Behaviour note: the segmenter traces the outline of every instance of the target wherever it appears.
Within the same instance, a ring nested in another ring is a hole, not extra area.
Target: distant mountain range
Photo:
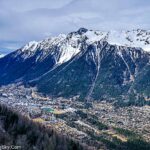
[[[21,48],[0,59],[0,85],[6,85],[12,83],[21,82],[25,84],[29,84],[37,87],[39,91],[50,95],[54,97],[75,97],[81,100],[104,100],[117,101],[118,103],[123,102],[129,105],[133,103],[141,106],[144,103],[149,103],[150,95],[150,47],[150,31],[145,30],[119,31],[113,31],[107,32],[88,30],[84,28],[80,28],[78,31],[69,33],[68,35],[60,35],[56,37],[48,38],[42,41],[37,42],[33,41]]]

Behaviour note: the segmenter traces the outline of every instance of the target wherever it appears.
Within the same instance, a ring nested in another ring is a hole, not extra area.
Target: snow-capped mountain
[[[23,53],[25,54],[21,57],[25,59],[30,57],[34,55],[37,51],[41,52],[41,55],[38,56],[36,60],[36,61],[40,60],[39,61],[46,57],[46,55],[50,54],[51,53],[54,57],[55,55],[55,63],[57,64],[61,64],[69,60],[78,53],[80,52],[81,45],[80,42],[82,42],[80,39],[74,36],[75,37],[68,38],[68,36],[66,35],[62,35],[62,34],[57,37],[48,38],[38,42],[34,41],[30,42],[26,45],[21,48],[19,52]]]
[[[37,78],[50,71],[54,68],[56,68],[60,65],[68,61],[74,57],[81,51],[83,50],[84,44],[84,38],[80,38],[69,34],[67,35],[60,35],[57,37],[48,38],[38,42],[34,41],[30,42],[21,48],[8,55],[3,59],[0,60],[0,65],[1,71],[0,69],[1,78],[1,82],[6,83],[12,81],[12,82],[16,81],[20,81],[23,79],[27,80]],[[11,76],[8,74],[13,74],[15,72],[15,76]]]
[[[115,45],[121,46],[134,47],[139,47],[146,51],[150,51],[150,30],[144,30],[136,29],[138,30],[124,31],[111,31],[107,32],[97,31],[90,30],[88,31],[84,34],[83,35],[87,36],[90,43],[104,39],[105,40],[109,43]]]
[[[38,50],[42,50],[43,54],[49,52],[56,53],[53,51],[53,47],[57,46],[59,50],[62,53],[56,58],[57,64],[62,63],[67,61],[77,54],[78,53],[79,53],[81,47],[80,42],[82,43],[83,39],[87,44],[91,44],[97,41],[101,41],[102,40],[106,41],[110,44],[114,45],[132,47],[142,48],[145,51],[150,51],[150,31],[148,30],[140,30],[140,29],[128,31],[110,31],[108,32],[104,31],[100,31],[88,30],[84,28],[80,28],[77,32],[72,32],[67,35],[63,34],[59,35],[60,36],[48,38],[38,42],[36,41],[32,41],[27,44],[20,49],[21,51],[25,53],[25,58],[31,56]]]
[[[87,43],[91,44],[92,43],[97,41],[104,40],[108,42],[110,44],[121,46],[134,47],[139,47],[146,51],[150,51],[150,30],[142,30],[140,29],[127,31],[121,30],[123,31],[107,31],[109,32],[104,31],[100,31],[96,30],[97,31],[92,30],[88,30],[84,28],[82,28],[77,31],[78,32],[73,32],[67,35],[62,35],[62,34],[57,37],[49,38],[39,42],[33,41],[30,42],[22,48],[22,51],[28,50],[32,51],[37,50],[37,48],[43,49],[47,49],[55,45],[60,44],[58,45],[64,44],[63,46],[70,46],[71,48],[73,47],[75,48],[77,44],[77,41],[83,38],[87,39]],[[70,40],[67,41],[66,38]],[[68,45],[65,45],[66,43],[67,42]]]
[[[34,41],[30,42],[16,51],[0,59],[0,85],[18,82],[29,83],[37,87],[42,92],[55,96],[71,97],[78,96],[82,99],[104,99],[126,97],[127,93],[135,93],[136,97],[143,96],[150,96],[148,92],[149,90],[149,78],[150,68],[149,70],[150,62],[150,55],[149,51],[150,43],[150,31],[141,30],[123,31],[118,32],[114,31],[107,32],[88,30],[84,28],[80,28],[78,31],[72,32],[66,35],[60,35],[56,37],[48,38],[38,42]],[[144,85],[139,88],[139,84],[140,80]]]

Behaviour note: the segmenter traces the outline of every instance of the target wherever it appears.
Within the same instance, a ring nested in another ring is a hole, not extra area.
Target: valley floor
[[[4,86],[0,88],[0,103],[4,104],[13,109],[19,112],[35,122],[39,122],[50,128],[54,128],[56,131],[69,136],[76,140],[89,145],[93,149],[106,149],[121,148],[120,145],[124,146],[124,148],[128,146],[128,143],[131,147],[134,146],[129,144],[132,140],[138,141],[139,140],[143,142],[145,141],[150,142],[150,106],[136,107],[137,106],[123,107],[115,107],[112,103],[108,103],[104,101],[98,102],[94,102],[90,104],[86,105],[82,102],[76,100],[76,98],[71,99],[57,98],[57,99],[50,97],[42,95],[36,92],[36,89],[26,88],[23,86],[10,85],[8,86]]]

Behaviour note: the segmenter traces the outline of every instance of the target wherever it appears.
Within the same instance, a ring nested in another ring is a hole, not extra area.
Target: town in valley
[[[109,139],[116,138],[122,141],[127,141],[127,137],[118,133],[116,129],[125,129],[133,131],[139,135],[147,141],[150,141],[150,106],[146,105],[141,107],[134,106],[124,107],[114,107],[113,102],[99,101],[94,101],[86,106],[84,101],[78,101],[76,96],[72,98],[66,99],[61,97],[57,98],[52,97],[38,93],[36,89],[29,87],[25,87],[22,85],[11,84],[7,86],[2,86],[0,89],[0,103],[6,105],[10,108],[18,112],[27,117],[35,122],[41,123],[43,125],[48,127],[53,128],[59,133],[69,136],[75,139],[84,143],[88,141],[92,141],[94,136],[95,138],[100,137],[104,137]],[[99,142],[98,140],[94,141],[98,144]]]

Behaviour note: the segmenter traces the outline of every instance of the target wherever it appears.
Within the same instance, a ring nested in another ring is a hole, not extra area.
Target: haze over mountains
[[[48,38],[38,42],[34,41],[0,59],[0,85],[6,85],[12,83],[20,82],[34,86],[36,86],[39,91],[57,97],[77,97],[82,100],[101,100],[105,99],[110,100],[118,100],[120,99],[125,101],[129,100],[146,101],[150,96],[148,91],[150,90],[150,81],[149,77],[150,73],[150,31],[137,29],[138,30],[124,31],[114,31],[106,32],[89,30],[81,27],[78,31],[72,32],[66,35],[60,35],[56,37]]]

